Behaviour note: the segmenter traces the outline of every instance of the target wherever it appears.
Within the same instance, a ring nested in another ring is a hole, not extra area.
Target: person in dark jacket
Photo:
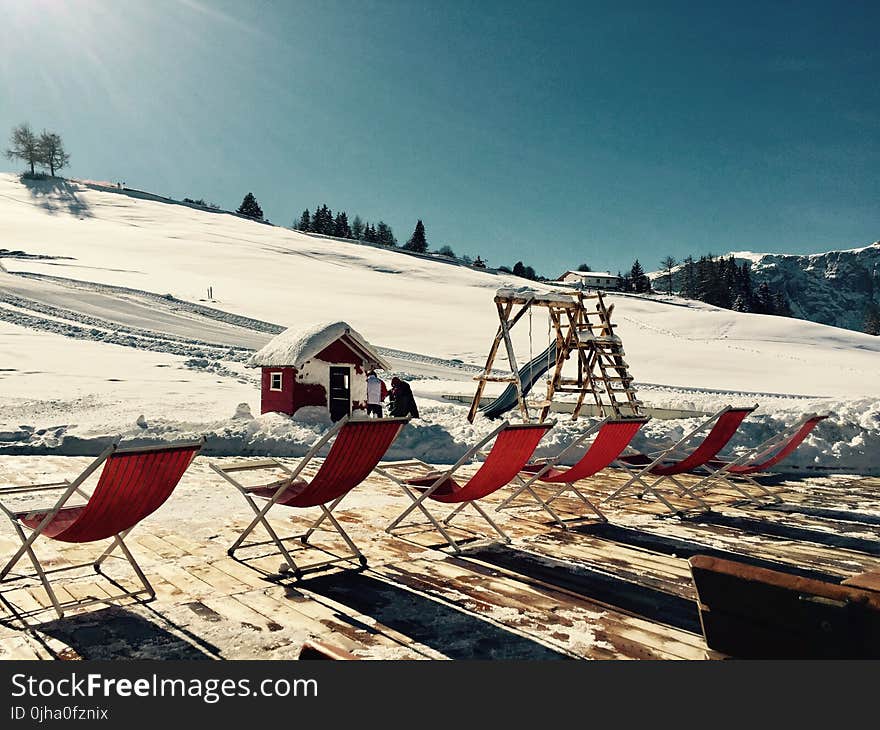
[[[416,404],[409,384],[397,377],[393,377],[391,381],[391,389],[389,393],[389,414],[393,417],[406,417],[419,418],[418,408]]]

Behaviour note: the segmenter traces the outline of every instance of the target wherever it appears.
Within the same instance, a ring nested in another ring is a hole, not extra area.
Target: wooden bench
[[[877,586],[880,572],[862,574],[839,584],[807,578],[727,560],[698,555],[688,560],[697,593],[702,630],[709,649],[736,658],[859,659],[880,658],[880,591],[864,589],[866,585]]]

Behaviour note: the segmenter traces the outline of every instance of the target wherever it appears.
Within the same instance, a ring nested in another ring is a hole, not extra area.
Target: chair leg
[[[362,566],[366,566],[366,558],[332,514],[332,508],[328,509],[325,505],[319,505],[323,513],[318,522],[319,523],[325,519],[329,520],[336,530],[341,536],[353,553],[357,556],[359,561]],[[334,507],[341,499],[341,497],[333,503]]]
[[[554,509],[549,504],[566,489],[566,485],[559,490],[549,500],[543,500],[537,492],[531,486],[532,480],[522,486],[516,493],[517,496],[523,492],[528,492],[534,499],[540,507],[546,511],[557,525],[563,529],[567,529],[567,527],[562,519]],[[500,507],[495,510],[498,511]]]
[[[152,600],[157,594],[124,542],[123,538],[123,534],[127,535],[129,531],[115,535],[115,541],[111,547],[110,551],[118,545]],[[95,565],[99,570],[100,562],[110,553],[106,551]]]
[[[261,524],[268,534],[284,558],[286,564],[292,572],[297,573],[300,571],[299,567],[293,559],[283,542],[269,523],[265,515],[271,505],[271,503],[261,510],[252,497],[245,495],[247,501],[257,516],[253,520],[234,543],[227,551],[230,556],[234,556],[234,552],[240,547],[246,537],[252,532],[256,525]]]
[[[711,511],[711,507],[704,501],[695,494],[693,494],[672,475],[665,477],[675,484],[675,485],[681,495],[685,497],[689,497],[695,500],[701,507],[707,511]]]
[[[673,514],[678,514],[682,511],[670,503],[656,488],[657,485],[665,479],[671,477],[660,476],[649,485],[647,485],[644,493],[651,493],[670,510]]]
[[[32,548],[33,540],[28,538],[17,522],[12,522],[24,546],[24,551],[28,556],[52,604],[55,611],[59,618],[64,618],[64,612],[56,595],[49,582],[47,577]],[[14,557],[7,565],[3,572],[4,577],[18,561],[22,555],[20,553],[18,558]]]
[[[323,522],[342,500],[347,495],[342,495],[335,500],[315,522],[300,538],[303,543],[307,543],[312,534],[318,529]],[[324,509],[323,504],[321,509]]]
[[[443,524],[449,525],[456,515],[458,515],[464,509],[468,502],[463,502],[454,509],[447,517],[443,519]]]
[[[527,491],[535,497],[535,492],[531,489],[531,485],[539,478],[540,474],[546,472],[550,465],[541,472],[530,477],[528,481],[523,480],[518,474],[515,478],[520,482],[520,486],[510,495],[499,504],[495,509],[496,512],[500,511],[513,505],[511,503],[521,495],[525,491]]]
[[[464,503],[471,505],[489,524],[503,539],[506,542],[511,542],[511,538],[505,533],[475,501]]]
[[[430,512],[423,503],[425,494],[422,494],[417,497],[413,492],[404,485],[398,482],[408,496],[413,500],[413,504],[384,530],[388,533],[393,535],[393,529],[399,525],[401,521],[415,509],[419,509],[453,549],[457,554],[462,551],[452,536],[434,516]]]
[[[101,564],[112,554],[119,545],[120,541],[129,534],[131,530],[129,529],[115,536],[113,541],[111,544],[93,564],[96,571],[100,568]]]
[[[583,494],[572,484],[568,484],[566,487],[575,493],[603,522],[608,522],[607,518],[595,504]],[[561,493],[560,491],[556,496]]]

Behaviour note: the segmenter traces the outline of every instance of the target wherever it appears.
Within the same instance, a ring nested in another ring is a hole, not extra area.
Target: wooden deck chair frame
[[[278,569],[283,574],[290,572],[295,578],[299,578],[305,573],[355,557],[362,568],[368,564],[366,558],[332,513],[349,492],[340,496],[329,504],[318,504],[321,514],[304,533],[282,538],[267,520],[267,514],[281,499],[289,487],[315,458],[321,449],[337,436],[344,426],[353,420],[349,415],[339,421],[318,440],[300,460],[296,467],[292,469],[274,458],[255,462],[236,463],[221,467],[211,463],[211,468],[242,494],[255,516],[227,551],[229,557],[234,557],[236,551],[243,547],[246,539],[257,526],[262,526],[284,559],[284,563]],[[306,565],[299,565],[294,559],[284,542],[299,539],[306,546],[311,537],[321,526],[326,519],[335,531],[341,536],[351,552],[351,556],[344,556]],[[266,485],[248,486],[235,479],[231,474],[266,469],[282,470],[287,476],[278,482],[278,489],[261,507],[252,492]],[[409,418],[369,419],[381,423],[398,422],[401,428],[409,422]]]
[[[436,470],[430,465],[418,459],[398,462],[387,462],[377,467],[376,472],[399,486],[413,502],[384,530],[391,535],[394,531],[414,510],[419,510],[443,538],[456,554],[462,552],[459,545],[447,529],[454,518],[470,504],[477,513],[499,536],[506,544],[512,540],[475,500],[460,502],[443,520],[438,520],[427,508],[425,503],[435,491],[449,479],[453,478],[456,472],[478,455],[484,454],[483,448],[491,442],[504,430],[510,428],[539,428],[543,426],[548,430],[555,425],[556,421],[548,421],[541,424],[531,424],[513,425],[505,420],[491,432],[468,450],[462,457],[446,470]],[[416,489],[393,474],[390,470],[418,466],[428,470],[421,476],[437,478],[425,489]]]
[[[740,493],[747,501],[758,504],[762,498],[767,498],[774,502],[782,502],[781,498],[769,490],[748,473],[735,471],[735,467],[743,467],[757,463],[786,446],[810,420],[823,420],[828,417],[811,412],[791,426],[770,437],[753,449],[734,459],[724,462],[722,466],[715,466],[718,462],[708,462],[702,467],[707,473],[700,481],[686,488],[687,495],[693,497],[697,494],[706,494],[719,482]],[[741,480],[758,489],[759,496],[751,495],[737,480]]]
[[[524,492],[528,493],[553,520],[555,524],[563,529],[569,529],[565,521],[551,506],[551,503],[562,496],[565,492],[570,491],[581,501],[603,522],[609,521],[605,515],[593,501],[576,488],[575,482],[563,482],[549,498],[543,499],[533,487],[546,473],[559,465],[569,454],[582,446],[584,442],[600,432],[607,424],[621,420],[610,416],[596,423],[555,456],[537,459],[530,463],[537,465],[542,463],[545,467],[524,479],[521,474],[516,478],[520,486],[500,504],[496,507],[495,512],[517,506],[512,503]],[[650,417],[634,419],[624,419],[628,422],[638,423],[642,426],[650,421]]]
[[[22,544],[0,571],[0,583],[38,577],[58,617],[63,619],[65,609],[79,608],[98,603],[106,603],[123,598],[138,599],[143,592],[149,601],[156,597],[155,591],[124,541],[136,525],[112,536],[112,542],[91,565],[97,574],[103,574],[101,566],[118,548],[143,586],[143,590],[131,591],[108,576],[104,576],[123,592],[119,595],[102,598],[87,598],[64,603],[60,601],[49,580],[51,574],[83,568],[87,563],[48,570],[44,569],[32,547],[58,514],[75,495],[88,502],[91,495],[82,488],[86,480],[115,455],[139,454],[176,448],[195,449],[194,459],[205,442],[204,437],[196,441],[183,441],[152,447],[118,448],[119,438],[102,451],[74,480],[0,488],[0,509],[9,519]],[[60,496],[48,510],[30,508],[22,511],[12,509],[2,502],[5,497],[55,492],[63,490]],[[26,554],[36,573],[9,578],[11,571]],[[25,515],[42,512],[46,514],[35,529],[29,528],[19,520]],[[26,534],[25,529],[30,529],[30,535]]]
[[[704,511],[711,511],[710,506],[696,494],[689,493],[687,487],[672,474],[664,475],[656,475],[655,479],[649,483],[645,481],[645,477],[651,475],[651,470],[663,462],[678,458],[682,460],[689,457],[695,449],[689,451],[684,448],[693,438],[704,432],[709,432],[724,415],[733,410],[741,410],[728,405],[708,417],[669,448],[649,453],[650,462],[642,466],[634,467],[619,459],[614,463],[630,475],[630,479],[620,487],[602,500],[601,504],[612,501],[636,485],[641,485],[641,492],[636,495],[640,498],[649,493],[656,497],[672,514],[681,514],[682,510],[669,502],[657,488],[663,481],[671,481],[680,497],[693,499]],[[742,410],[753,411],[758,408],[758,403],[750,408]],[[638,454],[634,449],[627,449],[628,452]]]

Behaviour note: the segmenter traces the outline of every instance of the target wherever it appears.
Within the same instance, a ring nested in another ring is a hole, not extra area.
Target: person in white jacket
[[[367,416],[381,418],[383,414],[382,411],[382,404],[387,394],[387,387],[383,381],[371,369],[367,376]]]

